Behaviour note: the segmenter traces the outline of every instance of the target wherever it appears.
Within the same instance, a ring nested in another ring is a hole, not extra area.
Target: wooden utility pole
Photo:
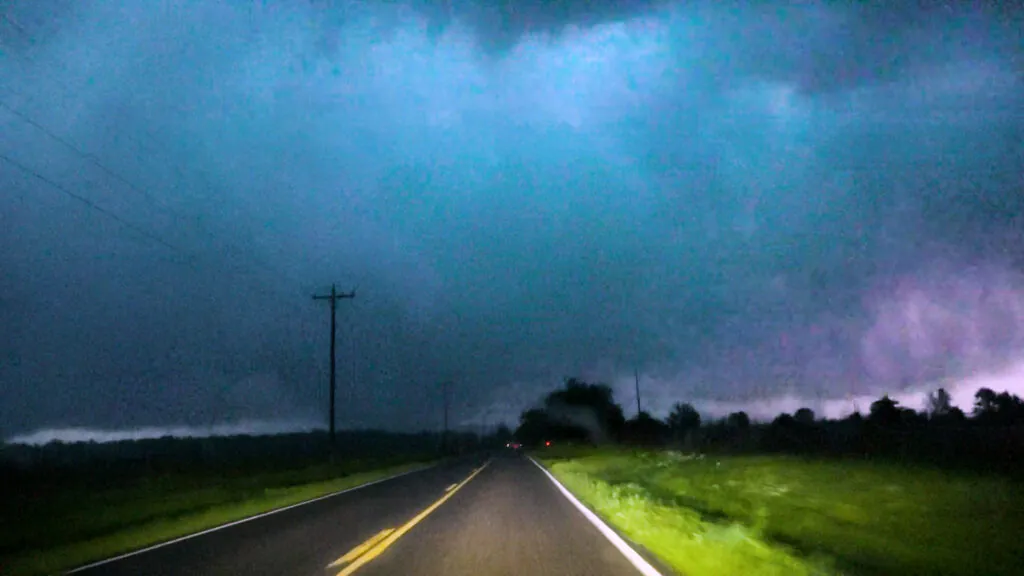
[[[355,290],[348,293],[338,293],[334,284],[332,284],[330,295],[313,295],[313,300],[328,300],[330,305],[330,377],[329,410],[329,433],[331,450],[333,455],[335,443],[335,406],[336,384],[336,310],[338,300],[345,299],[351,299],[355,297]]]

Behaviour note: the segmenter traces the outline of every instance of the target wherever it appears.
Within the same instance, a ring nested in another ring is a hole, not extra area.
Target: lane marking
[[[456,484],[452,484],[446,488],[444,492],[448,492],[455,488],[458,485]]]
[[[488,466],[491,461],[489,460],[478,468],[474,469],[472,473],[443,496],[405,524],[397,529],[367,552],[359,557],[336,575],[338,576],[349,576],[361,567],[377,557],[406,533],[444,503]]]
[[[645,576],[661,576],[660,573],[593,512],[583,504],[556,479],[551,473],[533,458],[529,457],[530,461],[540,469],[569,501],[581,512],[588,521],[598,529],[615,548],[619,550],[638,571]]]
[[[381,531],[353,549],[340,558],[328,565],[327,568],[330,568],[353,561],[394,531],[393,527]]]
[[[330,498],[402,477],[411,474],[427,470],[436,467],[439,463],[435,463],[423,467],[398,473],[387,477],[362,484],[332,493],[244,518],[170,540],[116,556],[91,563],[64,572],[64,574],[71,574],[87,570],[167,546],[234,526],[308,504]]]

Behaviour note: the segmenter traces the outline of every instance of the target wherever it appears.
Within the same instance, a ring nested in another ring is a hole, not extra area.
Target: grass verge
[[[68,489],[22,506],[22,524],[5,526],[0,538],[5,553],[0,560],[0,574],[26,576],[58,573],[85,564],[190,534],[261,513],[427,466],[426,462],[414,462],[332,476],[331,467],[319,466],[298,470],[266,472],[235,477],[222,477],[212,481],[184,475],[144,479],[130,486],[117,487],[85,493]]]
[[[1019,552],[1019,535],[1024,527],[1024,488],[1007,479],[853,461],[813,461],[781,456],[703,458],[671,452],[650,452],[602,449],[540,452],[536,456],[565,486],[622,533],[660,558],[666,565],[688,576],[720,575],[915,574],[971,576],[1024,573],[1024,558]]]

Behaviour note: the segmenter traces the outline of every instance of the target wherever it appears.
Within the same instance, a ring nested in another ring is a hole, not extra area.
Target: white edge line
[[[529,457],[530,461],[540,469],[555,485],[559,490],[584,516],[587,520],[599,530],[612,545],[622,553],[639,572],[645,576],[662,576],[659,572],[628,544],[621,537],[593,512],[583,504],[555,478],[552,474],[532,457]]]
[[[167,546],[254,520],[291,509],[364,488],[435,467],[436,463],[406,471],[335,492],[240,519],[197,532],[109,558],[101,560],[66,571],[64,574],[72,574],[124,559]]]

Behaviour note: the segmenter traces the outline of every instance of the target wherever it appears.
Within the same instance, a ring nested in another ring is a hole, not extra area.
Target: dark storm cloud
[[[870,84],[893,82],[955,59],[1010,57],[1020,64],[1022,12],[1009,5],[929,2],[833,4],[809,3],[789,7],[769,4],[739,9],[734,5],[707,3],[678,3],[660,0],[629,2],[608,1],[530,2],[437,1],[424,0],[410,4],[430,22],[429,33],[440,36],[450,25],[468,25],[482,50],[501,57],[526,37],[537,36],[556,39],[566,32],[639,17],[679,15],[689,24],[684,41],[700,54],[702,67],[721,81],[752,77],[791,83],[800,91],[812,94],[833,92]],[[323,3],[324,12],[338,14],[337,4]],[[338,31],[331,28],[327,36],[333,36]],[[320,45],[335,46],[330,40]]]
[[[453,379],[457,421],[483,422],[509,416],[565,375],[611,380],[628,395],[634,366],[642,371],[655,412],[682,398],[721,403],[785,398],[832,400],[1003,370],[1021,360],[1018,332],[1024,321],[1013,249],[1021,234],[1022,94],[1019,15],[971,6],[933,8],[815,5],[734,9],[694,3],[383,4],[129,1],[62,3],[49,13],[33,2],[13,2],[0,23],[0,152],[145,232],[135,231],[0,159],[2,198],[0,421],[3,435],[43,426],[209,426],[249,420],[322,421],[326,364],[326,307],[309,299],[335,282],[359,294],[339,307],[340,423],[412,428],[438,425],[440,379]],[[954,343],[936,336],[951,325],[962,334]]]
[[[535,34],[558,36],[569,26],[583,28],[626,19],[651,12],[671,4],[663,0],[644,0],[633,2],[622,2],[611,0],[555,2],[458,2],[426,0],[412,5],[426,14],[434,33],[440,33],[449,25],[460,22],[472,27],[482,48],[490,52],[501,53],[513,47],[523,36]]]

